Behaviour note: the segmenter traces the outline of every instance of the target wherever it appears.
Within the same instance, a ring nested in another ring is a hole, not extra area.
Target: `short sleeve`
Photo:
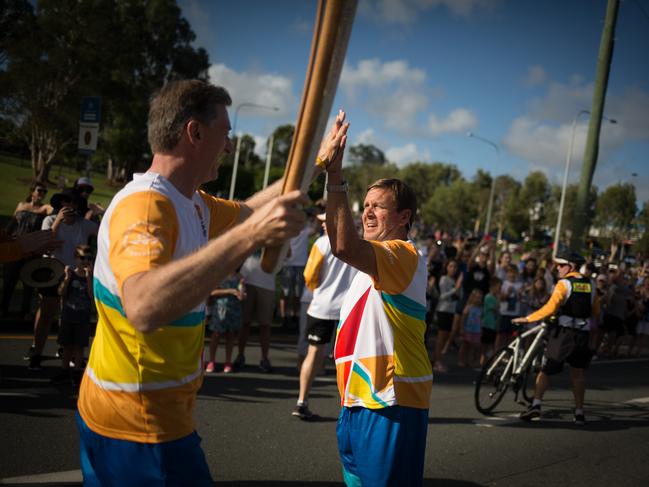
[[[241,206],[239,202],[217,198],[202,191],[198,192],[209,209],[210,215],[209,238],[212,239],[220,235],[237,224],[239,219]]]
[[[174,253],[178,232],[178,224],[176,212],[171,201],[160,193],[153,191],[142,191],[126,197],[113,209],[109,224],[109,260],[110,266],[114,273],[120,292],[124,281],[129,277],[135,274],[159,267],[171,261]]]
[[[410,284],[416,272],[419,256],[416,250],[412,244],[404,240],[374,241],[367,241],[372,245],[375,255],[377,267],[377,275],[374,280],[374,285],[377,290],[381,290],[389,294],[398,294],[403,292]]]
[[[312,292],[320,285],[320,273],[324,260],[324,256],[317,244],[314,244],[311,249],[303,274],[305,280],[305,284]]]
[[[44,218],[40,228],[43,230],[50,230],[52,227],[56,217],[55,215],[51,215]]]

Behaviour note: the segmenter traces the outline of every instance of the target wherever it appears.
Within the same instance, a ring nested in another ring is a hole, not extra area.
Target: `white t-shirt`
[[[244,278],[246,284],[251,285],[272,291],[275,291],[275,286],[276,274],[270,274],[263,271],[261,267],[261,252],[259,251],[248,257],[242,266],[240,273]]]
[[[50,255],[59,260],[65,265],[75,266],[75,258],[74,253],[77,246],[82,245],[87,245],[90,236],[97,234],[98,224],[89,220],[76,216],[74,221],[71,225],[63,222],[58,226],[56,233],[55,238],[63,241],[62,246],[57,248],[50,252]],[[47,230],[51,229],[57,216],[55,215],[50,215],[43,220],[42,229]]]
[[[500,305],[500,314],[507,316],[520,316],[521,314],[520,292],[524,283],[518,281],[514,282],[506,280],[502,283],[501,294],[509,297],[501,300]]]
[[[289,266],[305,267],[308,257],[308,241],[313,229],[310,225],[306,225],[305,227],[297,236],[290,240],[290,256],[286,258],[283,264],[284,267]]]
[[[336,258],[332,253],[328,236],[324,235],[318,238],[312,248],[304,272],[306,287],[313,289],[313,298],[307,312],[312,317],[324,320],[339,320],[341,306],[345,295],[357,271],[356,269]]]

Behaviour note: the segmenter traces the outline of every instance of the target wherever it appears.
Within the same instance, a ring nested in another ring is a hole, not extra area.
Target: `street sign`
[[[93,96],[89,97],[83,97],[82,99],[81,112],[80,123],[92,123],[99,124],[101,116],[101,97],[97,96]]]
[[[101,97],[98,96],[82,97],[78,145],[79,153],[89,155],[95,152],[97,148],[98,133],[101,114]]]
[[[95,152],[97,148],[98,130],[98,124],[84,124],[80,124],[78,144],[78,148],[80,153],[85,154],[91,154]]]

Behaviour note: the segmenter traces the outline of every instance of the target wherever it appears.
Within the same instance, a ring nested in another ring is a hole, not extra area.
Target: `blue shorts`
[[[374,410],[361,407],[343,407],[337,423],[337,436],[339,453],[343,468],[343,478],[347,486],[421,486],[423,481],[424,460],[428,425],[428,410],[397,406]]]
[[[208,486],[213,487],[214,483],[200,445],[201,440],[196,432],[177,440],[161,443],[141,443],[105,437],[90,430],[77,411],[76,418],[80,434],[80,446],[81,468],[83,474],[84,486],[122,486],[126,487],[155,486]]]

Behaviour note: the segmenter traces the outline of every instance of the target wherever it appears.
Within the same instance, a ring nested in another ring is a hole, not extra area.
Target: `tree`
[[[272,136],[273,138],[273,148],[271,158],[271,166],[276,167],[285,168],[288,162],[289,155],[295,128],[295,126],[291,124],[286,124],[276,128],[273,132]],[[270,136],[267,143],[268,145],[270,142]]]
[[[41,0],[36,10],[22,11],[20,36],[1,51],[6,57],[5,70],[0,72],[0,105],[3,117],[9,118],[28,135],[35,179],[46,179],[52,163],[65,147],[76,142],[81,97],[91,95],[102,95],[103,131],[101,138],[105,153],[127,167],[129,173],[147,157],[146,124],[149,96],[168,80],[192,77],[205,78],[209,65],[206,50],[193,48],[194,34],[175,3],[167,0],[144,1],[108,0]]]
[[[632,184],[626,183],[622,183],[610,186],[602,192],[597,201],[596,208],[595,224],[599,227],[600,234],[611,239],[611,255],[614,255],[616,250],[621,242],[629,237],[631,232],[631,225],[635,217],[637,210],[635,188]]]
[[[524,181],[520,196],[529,216],[529,232],[532,239],[544,223],[544,217],[545,205],[550,195],[550,186],[545,174],[539,171],[533,171],[527,175]]]
[[[403,167],[399,172],[398,177],[411,187],[417,196],[420,205],[430,198],[438,186],[447,186],[457,179],[461,177],[461,173],[455,165],[438,162],[428,163],[416,162]]]
[[[349,148],[349,159],[351,163],[358,164],[385,165],[387,161],[384,152],[372,144],[357,144]]]
[[[475,197],[477,204],[477,215],[474,231],[478,232],[480,226],[484,221],[486,225],[487,214],[489,206],[489,201],[491,193],[491,188],[493,180],[492,176],[487,172],[481,169],[478,169],[471,182],[475,192]],[[490,231],[493,227],[493,219],[490,223]],[[492,215],[493,217],[494,208],[492,204]]]
[[[425,224],[443,228],[448,231],[461,230],[473,227],[477,214],[477,206],[475,196],[472,185],[463,179],[458,179],[448,186],[438,186],[431,197],[422,205],[422,217]]]
[[[635,245],[636,256],[645,258],[649,257],[649,202],[645,202],[642,209],[639,214],[637,220],[637,225],[640,236]]]

